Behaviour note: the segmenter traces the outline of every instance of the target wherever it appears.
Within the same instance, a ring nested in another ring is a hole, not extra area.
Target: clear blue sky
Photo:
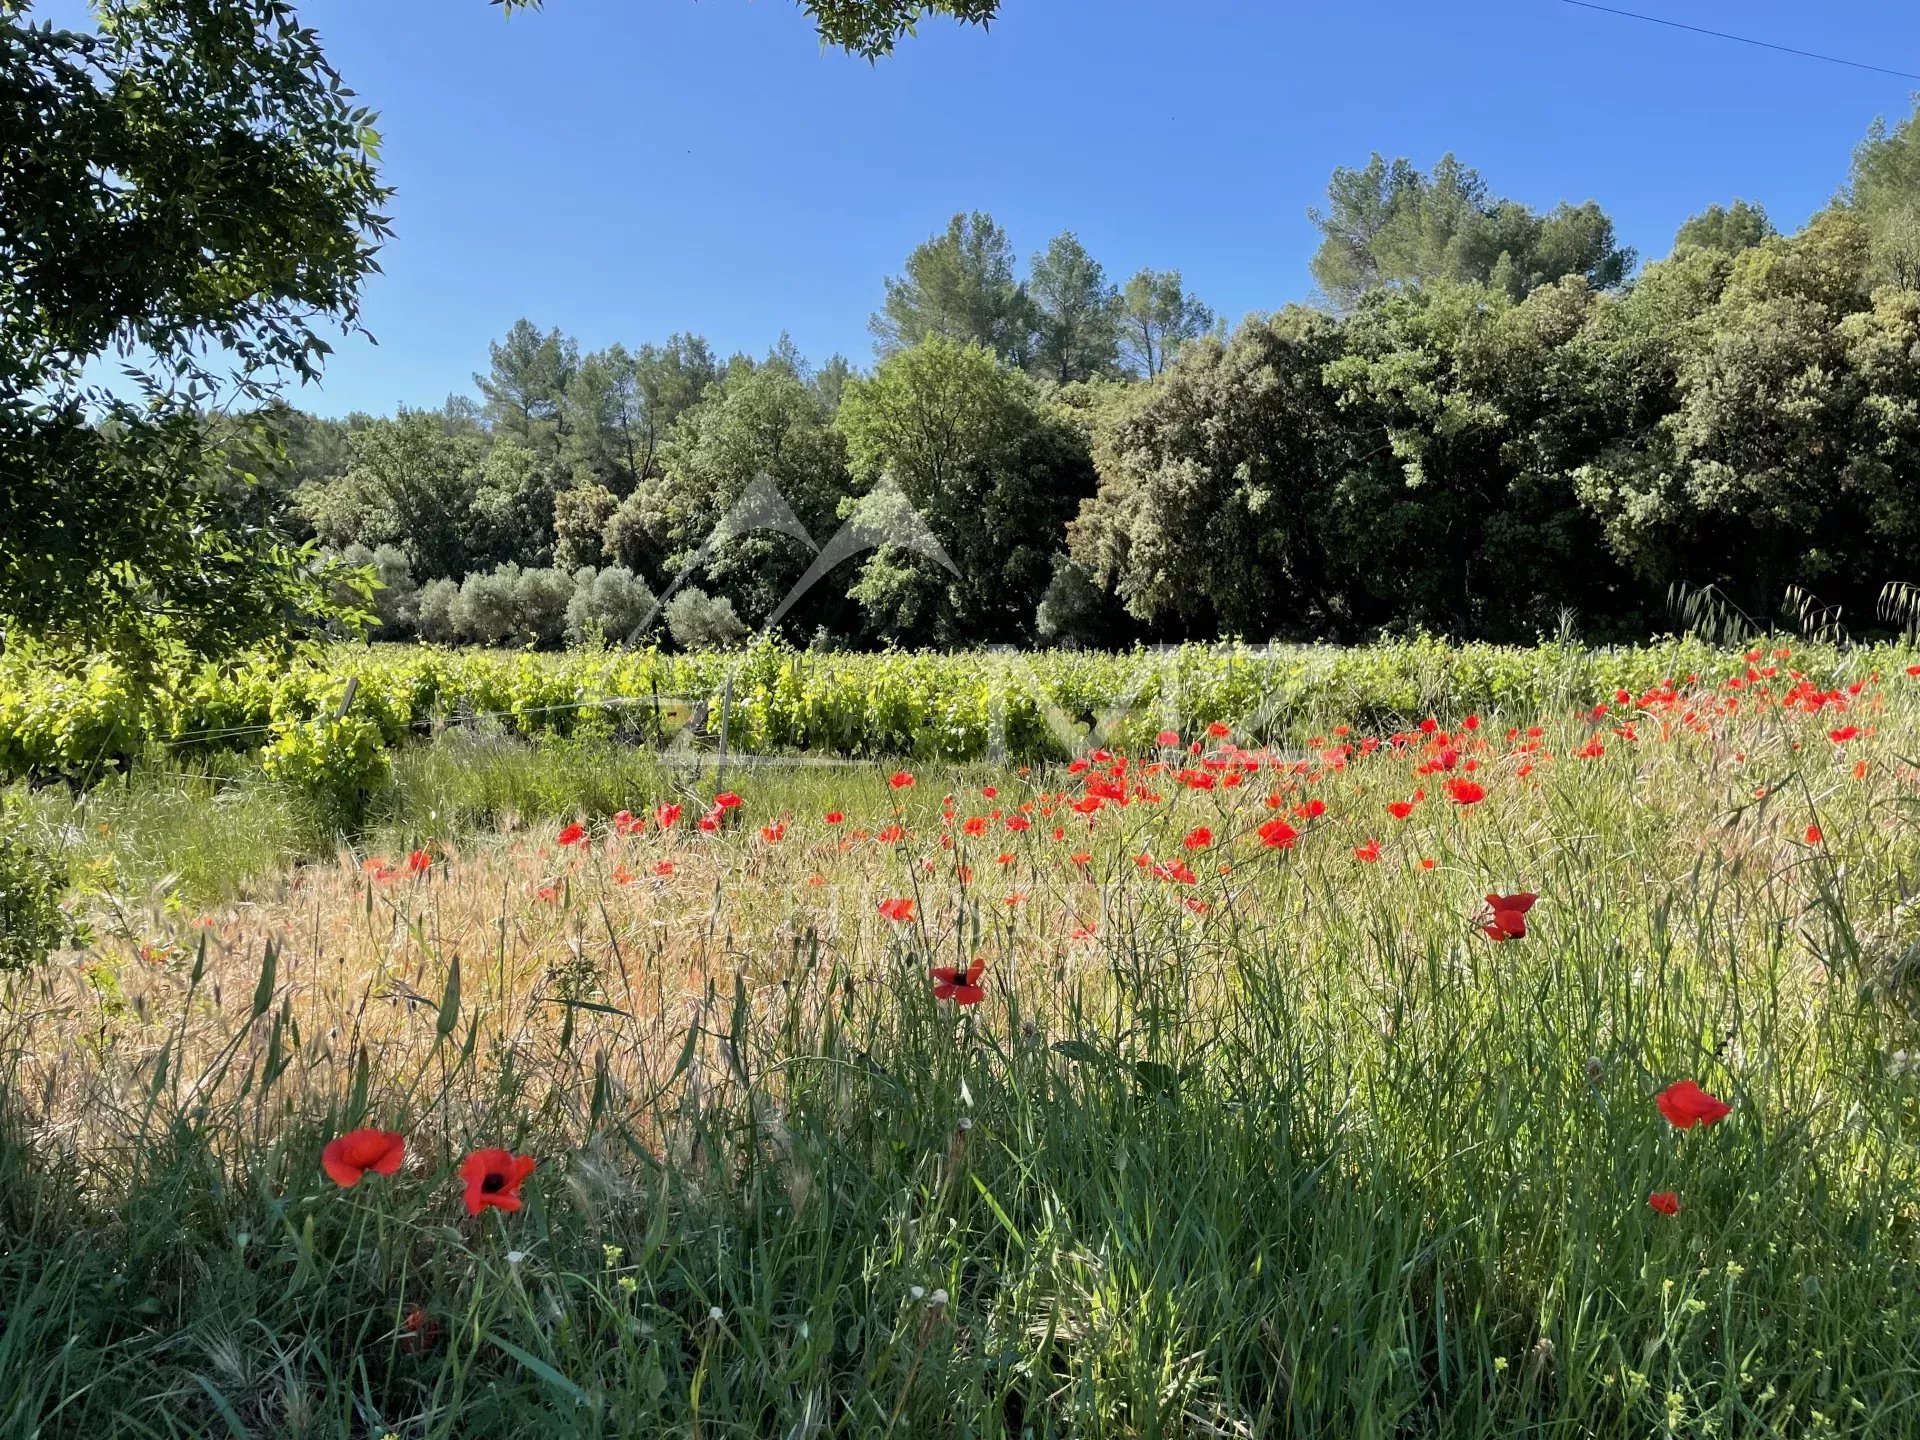
[[[329,414],[438,403],[485,365],[486,346],[521,315],[577,336],[584,349],[698,330],[721,352],[763,353],[785,329],[815,361],[836,350],[870,364],[866,320],[906,253],[960,209],[990,210],[1025,258],[1070,227],[1117,280],[1143,265],[1182,269],[1191,288],[1231,320],[1310,296],[1315,231],[1306,216],[1336,164],[1362,164],[1373,149],[1428,165],[1452,149],[1501,192],[1536,205],[1597,199],[1644,258],[1665,254],[1679,221],[1711,201],[1760,200],[1783,228],[1795,228],[1843,182],[1850,151],[1876,115],[1904,116],[1915,84],[1538,0],[1370,0],[1008,0],[990,32],[933,21],[877,67],[823,49],[791,0],[549,0],[546,11],[505,20],[486,0],[303,0],[299,7],[350,84],[379,112],[397,235],[367,296],[366,321],[381,343],[348,342],[296,403]],[[1858,0],[1615,0],[1625,9],[1920,72],[1920,8]],[[39,11],[60,19],[78,0],[58,0]]]

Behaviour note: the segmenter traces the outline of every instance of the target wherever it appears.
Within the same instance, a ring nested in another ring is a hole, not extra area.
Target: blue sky
[[[292,397],[322,414],[438,403],[485,363],[486,345],[522,315],[577,336],[585,349],[698,330],[721,351],[764,352],[785,329],[808,356],[872,360],[866,320],[906,253],[960,209],[990,210],[1025,258],[1070,227],[1118,280],[1143,265],[1182,269],[1191,288],[1229,319],[1311,296],[1312,223],[1330,171],[1379,151],[1428,165],[1449,149],[1480,170],[1496,190],[1536,205],[1598,199],[1642,256],[1664,255],[1678,222],[1710,201],[1748,197],[1791,229],[1834,194],[1853,146],[1877,114],[1901,118],[1920,83],[1827,65],[1540,0],[1373,0],[1364,6],[1280,0],[1009,0],[989,33],[934,20],[877,67],[822,49],[790,0],[549,0],[546,11],[505,20],[484,0],[303,0],[337,67],[380,116],[397,233],[364,308],[379,345],[344,342],[323,382]],[[1618,0],[1623,8],[1920,72],[1920,8],[1849,0]],[[36,12],[62,18],[78,0],[58,0]]]

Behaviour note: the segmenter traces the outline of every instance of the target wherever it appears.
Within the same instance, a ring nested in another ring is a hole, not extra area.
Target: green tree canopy
[[[1864,228],[1871,245],[1876,277],[1907,289],[1920,289],[1920,108],[1891,130],[1878,118],[1854,154],[1846,200]]]
[[[474,500],[485,449],[478,437],[451,434],[435,412],[401,410],[397,417],[380,419],[347,434],[348,467],[341,477],[304,484],[295,500],[320,539],[333,547],[396,545],[406,556],[416,579],[458,578],[486,557],[489,547],[486,519],[475,512]]]
[[[555,329],[543,335],[525,318],[517,321],[503,341],[489,345],[490,370],[472,376],[486,401],[486,412],[497,432],[509,435],[534,452],[557,458],[567,427],[566,398],[580,364],[576,343]]]
[[[1063,384],[1090,379],[1116,369],[1119,357],[1119,297],[1102,270],[1071,231],[1059,235],[1031,263],[1029,286],[1037,332],[1033,358],[1035,370]]]
[[[1759,244],[1777,233],[1763,208],[1737,198],[1731,207],[1724,207],[1716,203],[1685,221],[1675,236],[1674,250],[1692,246],[1736,254]]]
[[[1052,556],[1079,500],[1093,491],[1093,476],[1083,437],[1073,424],[1041,403],[1030,380],[981,346],[935,337],[887,359],[870,378],[850,382],[839,418],[856,484],[867,490],[889,481],[916,515],[879,516],[881,529],[894,520],[925,526],[951,559],[957,574],[900,544],[884,544],[863,566],[853,592],[877,634],[901,640],[959,643],[963,638],[1012,640],[1030,637],[1037,607],[1052,577]]]
[[[845,443],[810,384],[786,364],[765,364],[718,385],[683,418],[666,453],[662,475],[637,496],[648,530],[669,552],[662,566],[669,579],[705,551],[704,574],[737,600],[739,611],[755,625],[766,622],[838,527],[838,505],[848,491]],[[819,602],[832,599],[829,586],[800,612],[811,624],[830,619],[844,627],[852,617],[821,611]],[[781,529],[790,514],[798,529]]]
[[[165,641],[209,653],[275,636],[326,607],[326,592],[277,529],[250,516],[234,490],[271,466],[272,435],[257,432],[251,458],[240,426],[223,427],[218,444],[198,412],[215,394],[263,402],[289,377],[313,378],[328,350],[322,327],[357,328],[360,290],[387,230],[371,114],[359,106],[284,0],[233,0],[222,5],[101,0],[95,32],[33,25],[29,0],[0,0],[0,186],[0,449],[8,479],[0,491],[0,626],[136,649]],[[130,400],[91,379],[113,354],[138,378],[141,399]]]
[[[1389,163],[1376,153],[1363,169],[1337,168],[1329,184],[1327,209],[1308,212],[1324,236],[1310,266],[1318,284],[1337,305],[1352,306],[1371,288],[1441,281],[1488,283],[1518,299],[1533,288],[1569,275],[1582,275],[1594,289],[1613,286],[1624,280],[1634,264],[1632,251],[1616,245],[1612,222],[1593,201],[1576,206],[1563,203],[1543,215],[1516,201],[1496,198],[1478,173],[1449,154],[1427,175],[1402,158]]]
[[[1208,332],[1215,323],[1214,313],[1193,294],[1184,290],[1181,272],[1141,269],[1126,284],[1119,300],[1118,323],[1123,359],[1134,374],[1150,379],[1172,362],[1187,344]]]
[[[880,353],[888,356],[932,338],[983,346],[1008,364],[1025,365],[1032,352],[1036,318],[1026,287],[1015,278],[1015,255],[1005,233],[986,213],[954,214],[945,233],[930,238],[908,255],[904,276],[886,278],[884,306],[869,322]]]

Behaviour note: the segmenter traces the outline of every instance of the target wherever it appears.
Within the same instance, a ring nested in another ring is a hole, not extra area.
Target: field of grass
[[[296,794],[240,759],[23,797],[28,831],[68,859],[93,935],[85,949],[6,982],[0,1021],[0,1435],[165,1437],[1487,1436],[1920,1436],[1920,677],[1835,653],[1804,683],[1791,657],[1729,655],[1618,696],[1513,706],[1277,739],[1200,725],[1066,763],[676,766],[592,735],[542,742],[457,732],[405,747],[338,853]],[[468,1209],[463,1157],[496,1146],[537,1161],[513,1208]],[[321,1164],[328,1141],[367,1126],[405,1137],[402,1163],[343,1187]],[[1658,1098],[1689,1079],[1730,1108],[1712,1123],[1677,1126]]]

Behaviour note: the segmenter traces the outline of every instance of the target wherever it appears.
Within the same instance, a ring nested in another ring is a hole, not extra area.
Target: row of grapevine
[[[766,642],[735,653],[578,652],[555,655],[413,646],[342,646],[295,665],[267,659],[146,679],[102,657],[62,661],[25,648],[0,655],[0,777],[64,777],[81,782],[127,764],[146,750],[258,752],[280,774],[306,774],[339,765],[378,767],[391,747],[450,723],[491,723],[524,735],[624,735],[646,744],[668,738],[655,717],[661,700],[704,701],[716,723],[730,678],[729,743],[742,750],[965,761],[994,756],[1030,761],[1067,754],[1091,735],[1117,746],[1137,747],[1165,728],[1182,733],[1218,720],[1261,742],[1297,741],[1337,720],[1378,728],[1473,711],[1519,715],[1582,706],[1691,676],[1720,681],[1756,662],[1692,639],[1598,651],[1571,646],[1501,647],[1412,639],[1352,648],[1208,646],[1112,653],[817,653]],[[1906,665],[1911,656],[1894,648],[1811,647],[1764,663],[1829,684]]]

